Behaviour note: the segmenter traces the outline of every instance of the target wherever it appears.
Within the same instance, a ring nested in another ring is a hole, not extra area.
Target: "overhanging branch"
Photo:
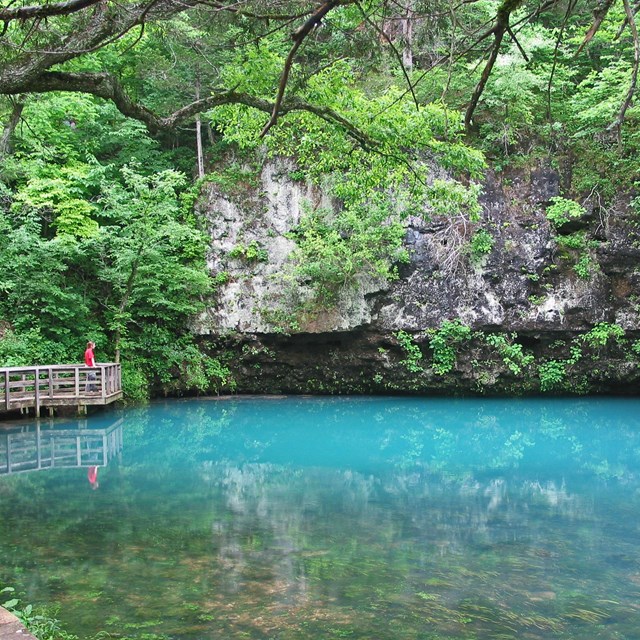
[[[40,5],[34,5],[19,7],[7,7],[0,10],[0,21],[9,22],[13,20],[24,20],[36,18],[44,18],[62,15],[69,15],[76,12],[103,1],[104,0],[69,0],[64,2]]]
[[[269,121],[266,124],[261,133],[261,137],[265,136],[271,127],[276,124],[283,100],[292,64],[298,49],[309,34],[322,20],[332,9],[341,4],[346,4],[345,0],[327,0],[291,35],[294,43],[289,52],[284,65],[279,84],[278,92],[276,98]]]
[[[276,106],[273,102],[242,92],[232,90],[222,91],[184,106],[167,116],[161,116],[130,98],[118,78],[108,73],[44,72],[17,91],[3,91],[0,86],[0,94],[23,93],[44,93],[56,91],[87,93],[113,102],[117,109],[124,115],[143,122],[151,134],[156,134],[162,131],[169,131],[198,114],[222,105],[241,104],[271,114]],[[364,133],[343,116],[330,108],[311,104],[296,98],[281,100],[277,111],[281,115],[296,111],[307,111],[326,121],[343,129],[345,133],[361,146],[374,149],[378,143]]]
[[[493,34],[494,41],[489,58],[484,68],[479,81],[476,86],[469,104],[465,113],[464,123],[467,130],[470,128],[472,117],[492,71],[498,56],[501,44],[505,33],[509,28],[510,15],[514,11],[522,4],[524,0],[503,0],[497,11],[495,25],[488,31],[487,35]]]

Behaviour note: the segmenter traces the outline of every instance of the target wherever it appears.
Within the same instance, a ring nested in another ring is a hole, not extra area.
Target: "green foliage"
[[[5,366],[23,366],[40,364],[61,363],[65,362],[67,355],[63,346],[54,340],[46,339],[42,334],[39,328],[35,328],[20,332],[9,329],[5,329],[0,336],[0,361]]]
[[[420,362],[422,360],[423,356],[419,346],[414,341],[412,336],[406,332],[401,330],[396,333],[395,336],[406,355],[405,359],[400,362],[410,373],[419,373],[423,371],[423,368]]]
[[[587,241],[586,236],[584,232],[577,232],[572,234],[558,236],[556,239],[559,247],[568,250],[561,253],[560,257],[564,259],[569,259],[578,252],[580,252],[573,267],[574,271],[580,279],[589,280],[600,267],[589,252],[589,248],[593,248],[594,242],[597,247],[597,242],[593,241]]]
[[[474,233],[469,245],[469,251],[472,263],[478,263],[487,255],[492,251],[495,241],[490,232],[484,229],[480,229]]]
[[[230,258],[240,258],[250,263],[259,262],[267,262],[269,257],[268,253],[255,239],[245,246],[241,244],[235,245],[228,254]]]
[[[483,104],[478,115],[483,145],[487,148],[500,150],[508,155],[512,148],[522,142],[528,136],[532,135],[540,115],[545,110],[544,97],[546,78],[535,65],[527,63],[512,42],[503,55],[491,76],[483,97]],[[532,56],[537,56],[546,47],[550,49],[553,45],[552,34],[540,29],[526,28],[519,33],[518,40]]]
[[[585,209],[576,202],[562,197],[557,196],[550,199],[553,204],[546,208],[546,217],[555,227],[559,227],[574,219],[578,218],[585,214]]]
[[[121,362],[121,369],[123,393],[126,400],[130,402],[137,403],[143,402],[149,399],[151,391],[151,381],[145,373],[149,370],[144,358],[128,357]]]
[[[511,372],[515,375],[521,375],[522,371],[534,362],[534,356],[530,354],[525,354],[521,344],[510,341],[506,336],[498,334],[490,334],[485,337],[486,343],[495,348],[502,358],[504,363]],[[515,337],[515,333],[511,338],[512,341]]]
[[[330,302],[343,287],[353,286],[359,277],[365,276],[392,280],[397,277],[396,264],[408,261],[408,255],[402,244],[405,232],[403,225],[398,221],[392,221],[387,207],[382,202],[378,207],[371,205],[363,217],[355,210],[344,210],[336,214],[326,209],[320,208],[304,213],[299,225],[290,235],[296,242],[298,246],[292,257],[295,264],[295,275],[302,282],[311,281],[322,299]]]
[[[600,348],[608,345],[610,341],[617,342],[619,343],[625,336],[625,331],[620,325],[604,322],[599,322],[588,332],[581,336],[582,341],[593,348]]]
[[[390,86],[376,96],[367,95],[357,84],[355,66],[344,59],[327,65],[307,79],[301,97],[312,103],[320,103],[340,113],[363,133],[366,143],[355,141],[342,126],[326,122],[307,112],[294,111],[281,116],[278,127],[271,129],[266,139],[260,136],[265,121],[261,113],[241,105],[225,106],[212,113],[213,124],[229,144],[234,144],[246,153],[260,153],[265,145],[268,156],[291,157],[296,162],[295,176],[316,184],[342,204],[335,212],[319,209],[307,210],[291,236],[299,246],[294,259],[298,281],[314,286],[324,300],[334,299],[342,288],[356,285],[361,277],[394,278],[396,264],[408,258],[402,247],[404,218],[411,213],[422,213],[427,209],[442,213],[476,217],[479,211],[477,184],[466,186],[453,179],[430,179],[431,165],[421,159],[421,154],[429,157],[454,174],[478,178],[484,166],[483,156],[463,143],[458,117],[439,105],[431,104],[415,106],[400,88]],[[237,68],[229,71],[234,82],[259,95],[270,85],[284,61],[284,49],[275,41],[267,38],[260,56],[245,55]],[[256,81],[249,81],[250,74],[260,74]]]
[[[587,248],[587,244],[586,239],[584,232],[577,232],[577,233],[566,235],[557,236],[556,240],[559,246],[569,249],[578,250],[583,250]]]
[[[227,194],[234,195],[238,195],[244,193],[249,189],[255,188],[259,185],[258,176],[255,167],[240,163],[237,161],[232,161],[225,159],[229,164],[221,169],[211,173],[206,176],[206,180],[216,185]]]
[[[580,257],[578,261],[573,268],[578,277],[584,280],[587,280],[591,278],[594,270],[597,266],[588,254],[585,254]]]
[[[84,273],[79,270],[70,273],[70,267],[83,265],[85,261],[81,241],[71,236],[60,236],[48,240],[42,237],[42,225],[31,216],[22,222],[6,215],[0,225],[5,233],[0,234],[0,259],[5,266],[3,282],[4,295],[0,299],[0,315],[13,326],[15,331],[22,332],[38,329],[44,339],[55,341],[69,348],[76,338],[80,344],[87,341],[82,336],[96,332],[98,328],[91,314],[90,304],[84,294]]]
[[[219,287],[224,285],[228,283],[230,279],[230,274],[226,271],[220,271],[215,274],[211,279],[211,284],[214,290]]]
[[[198,227],[192,210],[195,194],[182,173],[168,167],[175,154],[164,155],[139,126],[122,122],[113,109],[88,98],[48,96],[38,100],[39,109],[24,109],[31,124],[16,139],[17,153],[0,169],[0,258],[5,266],[0,299],[0,362],[11,365],[80,362],[87,339],[96,341],[99,361],[108,361],[121,351],[124,391],[129,400],[142,400],[167,377],[180,377],[195,390],[218,387],[220,371],[192,349],[187,324],[202,307],[211,287],[205,259],[208,238]],[[122,123],[124,135],[113,129],[114,121]],[[74,112],[74,128],[63,123]],[[126,156],[129,164],[118,164],[118,159]],[[211,376],[204,383],[201,372]]]
[[[471,328],[463,324],[458,319],[451,321],[444,321],[441,325],[439,329],[429,330],[429,343],[433,353],[432,358],[432,363],[433,371],[438,375],[443,375],[451,371],[455,365],[457,349],[459,345],[465,342],[471,338],[472,334]]]
[[[80,164],[54,169],[50,166],[35,164],[36,172],[31,175],[27,183],[15,193],[12,209],[19,217],[24,218],[32,214],[42,218],[49,218],[51,227],[59,234],[65,234],[86,238],[93,236],[97,233],[98,225],[95,220],[95,205],[90,201],[91,191],[86,187],[96,178],[92,174],[93,168],[89,165]]]
[[[46,608],[41,607],[35,608],[30,604],[23,604],[20,598],[15,597],[15,589],[11,587],[5,587],[0,590],[0,600],[8,596],[9,599],[0,603],[6,609],[15,615],[29,631],[33,635],[40,640],[78,640],[78,636],[69,633],[63,629],[59,620]]]
[[[543,392],[552,391],[562,389],[565,383],[566,372],[564,363],[557,360],[549,360],[538,365],[538,374],[540,382],[540,387]]]

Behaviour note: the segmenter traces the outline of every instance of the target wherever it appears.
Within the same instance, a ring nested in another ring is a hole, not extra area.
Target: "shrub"
[[[563,362],[555,360],[550,360],[539,365],[538,370],[541,390],[545,392],[562,388],[565,380],[565,366]]]
[[[473,236],[469,245],[469,251],[472,263],[478,263],[481,259],[492,251],[495,241],[491,233],[484,229],[479,229]]]
[[[618,325],[605,322],[601,322],[596,324],[590,331],[582,336],[582,340],[587,343],[591,348],[605,347],[611,339],[618,342],[624,337],[625,333],[624,329]]]
[[[453,321],[444,321],[439,329],[429,331],[430,337],[430,346],[433,351],[433,370],[438,375],[444,375],[453,369],[456,359],[457,346],[471,337],[472,333],[471,328],[463,324],[457,319]]]
[[[574,219],[579,218],[587,212],[581,205],[574,201],[558,196],[551,198],[553,204],[546,208],[546,217],[555,227],[559,227]]]
[[[406,358],[400,362],[407,370],[413,373],[421,372],[423,369],[419,362],[423,357],[422,353],[418,345],[413,340],[411,335],[404,331],[398,331],[395,336],[406,355]]]
[[[486,342],[495,348],[502,357],[503,362],[514,375],[521,375],[522,369],[530,365],[534,360],[534,356],[530,354],[524,354],[523,349],[521,344],[509,342],[505,336],[492,334],[485,337]]]

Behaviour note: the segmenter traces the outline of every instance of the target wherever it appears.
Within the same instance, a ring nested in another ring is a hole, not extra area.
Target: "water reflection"
[[[122,413],[123,456],[100,473],[100,492],[87,492],[86,478],[79,487],[77,469],[0,479],[0,580],[26,589],[31,600],[59,602],[73,632],[84,635],[102,631],[127,637],[154,633],[187,640],[206,638],[302,640],[308,638],[426,639],[567,638],[574,640],[624,640],[636,637],[640,589],[640,402],[634,400],[536,401],[460,401],[429,399],[321,399],[194,401],[162,403]]]
[[[122,451],[123,443],[123,418],[118,418],[109,427],[102,429],[89,428],[88,420],[79,420],[62,428],[57,428],[54,423],[42,426],[40,422],[32,425],[20,426],[4,426],[0,428],[0,475],[7,475],[58,468],[88,467],[88,479],[93,488],[97,488],[97,468],[105,465]]]

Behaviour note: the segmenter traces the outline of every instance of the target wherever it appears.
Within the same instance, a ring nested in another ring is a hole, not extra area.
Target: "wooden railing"
[[[14,367],[0,368],[0,411],[11,411],[17,409],[34,407],[38,416],[41,407],[101,405],[108,404],[122,398],[121,365],[114,363],[105,363],[90,367],[83,365],[47,365],[27,367]]]

